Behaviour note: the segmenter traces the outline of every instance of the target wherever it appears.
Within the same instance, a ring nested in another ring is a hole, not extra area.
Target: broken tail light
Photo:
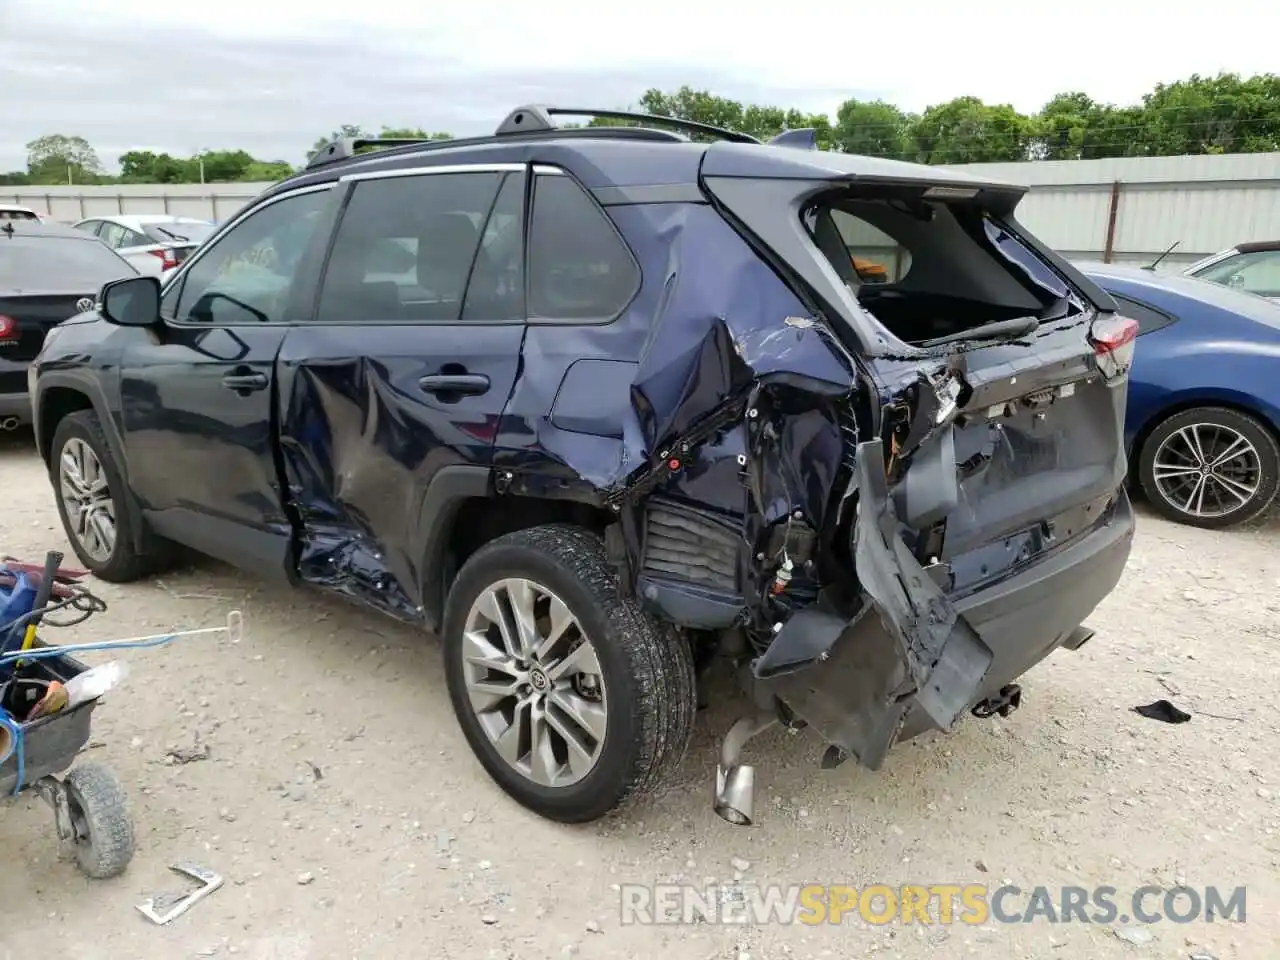
[[[1127,374],[1133,359],[1139,328],[1137,321],[1115,314],[1094,319],[1090,331],[1090,340],[1093,345],[1099,370],[1107,381],[1123,378]]]

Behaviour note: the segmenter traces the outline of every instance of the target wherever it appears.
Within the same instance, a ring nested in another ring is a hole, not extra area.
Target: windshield
[[[23,236],[5,237],[0,234],[0,289],[43,291],[96,291],[106,282],[137,274],[133,267],[97,240],[87,238],[46,236]]]
[[[141,224],[143,231],[156,242],[164,243],[187,242],[198,244],[208,237],[214,231],[214,224],[202,221],[145,223]]]

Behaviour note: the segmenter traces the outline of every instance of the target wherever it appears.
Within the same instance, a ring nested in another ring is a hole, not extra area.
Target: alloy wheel
[[[1257,449],[1242,433],[1228,426],[1212,423],[1191,423],[1173,432],[1158,447],[1154,455],[1153,474],[1157,490],[1166,501],[1182,513],[1199,518],[1222,517],[1240,510],[1253,499],[1261,486],[1262,462]]]
[[[462,639],[463,678],[470,705],[491,745],[507,765],[540,786],[558,788],[576,784],[596,766],[604,743],[607,724],[607,706],[601,667],[594,647],[566,603],[546,588],[528,579],[504,579],[485,588],[470,607]]]
[[[84,440],[73,437],[63,446],[59,460],[59,490],[71,533],[85,552],[94,560],[104,563],[109,562],[115,549],[117,530],[115,511],[103,465],[94,451]]]

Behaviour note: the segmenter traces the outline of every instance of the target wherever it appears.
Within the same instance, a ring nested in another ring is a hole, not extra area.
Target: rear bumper
[[[1001,687],[1017,679],[1059,647],[1072,643],[1074,632],[1119,583],[1130,554],[1135,527],[1134,513],[1127,493],[1122,489],[1109,518],[1085,537],[1057,551],[1023,573],[956,603],[957,611],[994,655],[975,698],[966,707],[997,693]],[[938,727],[918,705],[908,713],[899,741]]]
[[[30,398],[26,392],[20,393],[0,393],[0,423],[15,417],[21,424],[29,424],[32,420],[32,412]]]
[[[914,558],[898,535],[897,519],[884,486],[883,453],[877,441],[860,445],[859,514],[855,557],[865,602],[851,621],[809,609],[796,614],[753,667],[757,696],[777,697],[835,747],[877,770],[893,743],[932,729],[949,729],[969,709],[1027,671],[1060,645],[1077,646],[1086,638],[1076,630],[1120,580],[1131,549],[1135,520],[1127,494],[1121,489],[1105,516],[1085,535],[1045,554],[1039,561],[1003,581],[962,598],[951,599]]]

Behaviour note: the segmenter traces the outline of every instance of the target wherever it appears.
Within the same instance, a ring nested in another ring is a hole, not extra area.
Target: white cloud
[[[411,124],[469,134],[491,128],[506,109],[526,100],[557,98],[578,105],[620,106],[652,86],[671,88],[685,81],[736,97],[831,112],[846,95],[879,96],[913,110],[966,93],[1032,111],[1059,90],[1082,90],[1101,100],[1133,102],[1158,82],[1227,69],[1247,74],[1275,69],[1275,0],[1220,0],[1208,11],[1202,1],[1078,0],[1070,4],[1014,3],[1007,0],[903,0],[890,4],[803,0],[766,4],[756,0],[657,0],[623,4],[562,0],[438,3],[395,0],[353,5],[349,0],[310,0],[304,5],[221,0],[216,5],[166,4],[143,0],[0,0],[0,130],[0,170],[22,165],[20,143],[47,132],[82,132],[108,157],[139,142],[165,142],[182,153],[200,145],[236,146],[296,160],[317,135],[344,122]]]

